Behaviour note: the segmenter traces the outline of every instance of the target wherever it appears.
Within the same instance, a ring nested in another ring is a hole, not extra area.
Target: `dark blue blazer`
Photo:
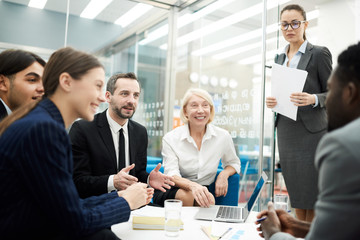
[[[64,126],[63,118],[56,106],[50,100],[46,99],[38,104],[28,115],[12,124],[3,134],[0,138],[0,239],[6,239],[10,238],[17,239],[44,239],[61,235],[66,236],[70,239],[89,234],[102,229],[107,228],[116,223],[127,221],[130,213],[129,204],[122,198],[118,197],[116,192],[86,199],[80,199],[72,178],[73,164],[71,147],[69,138]]]

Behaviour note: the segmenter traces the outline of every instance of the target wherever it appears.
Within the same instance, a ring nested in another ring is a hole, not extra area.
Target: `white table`
[[[199,240],[209,240],[205,233],[201,230],[201,226],[211,226],[211,221],[207,221],[195,220],[194,216],[198,210],[198,207],[183,207],[182,210],[181,217],[184,224],[184,230],[180,231],[179,237],[167,237],[164,230],[132,230],[132,218],[134,215],[143,216],[164,216],[164,209],[162,208],[147,206],[139,210],[133,211],[128,222],[117,224],[112,226],[112,230],[117,236],[123,240],[142,240],[140,239],[148,240],[157,239],[155,240],[170,239]],[[252,234],[255,232],[256,226],[254,223],[256,219],[256,212],[251,212],[250,215],[245,223],[226,223],[231,227],[239,227],[239,224],[241,224],[252,233],[251,237],[245,239],[262,239],[256,234]]]

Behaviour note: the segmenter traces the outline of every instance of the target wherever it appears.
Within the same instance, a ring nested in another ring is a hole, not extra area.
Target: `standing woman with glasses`
[[[295,68],[307,71],[308,75],[302,92],[294,93],[289,96],[294,105],[299,107],[296,122],[278,113],[274,124],[277,128],[278,144],[281,167],[287,189],[289,194],[291,205],[295,210],[296,215],[298,219],[311,222],[314,216],[314,206],[318,192],[318,182],[317,173],[314,167],[314,157],[317,145],[322,136],[327,132],[327,117],[325,107],[325,100],[327,93],[327,80],[330,75],[332,68],[332,59],[330,51],[325,47],[312,45],[306,38],[305,31],[308,25],[306,18],[306,13],[302,7],[294,4],[284,7],[280,14],[281,21],[280,26],[285,40],[289,43],[281,54],[276,57],[275,62],[284,66]],[[277,102],[275,97],[266,97],[266,104],[268,108],[272,108],[276,106]]]

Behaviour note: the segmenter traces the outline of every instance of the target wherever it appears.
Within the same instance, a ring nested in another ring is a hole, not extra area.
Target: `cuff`
[[[315,97],[315,105],[314,103],[313,108],[317,107],[319,102],[318,99],[317,95],[315,94],[312,95]]]
[[[117,190],[114,186],[114,180],[113,182],[114,175],[110,175],[108,179],[108,182],[107,186],[108,192],[117,191]]]

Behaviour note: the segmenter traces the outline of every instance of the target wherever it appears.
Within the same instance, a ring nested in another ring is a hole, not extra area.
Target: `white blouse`
[[[225,130],[208,123],[205,134],[203,137],[201,148],[199,151],[194,140],[190,135],[189,128],[187,124],[176,128],[165,135],[162,141],[162,151],[164,171],[165,174],[171,176],[179,176],[200,184],[201,185],[210,185],[215,179],[220,159],[221,159],[223,168],[227,166],[232,166],[238,174],[240,171],[240,161],[236,154],[232,139],[229,133]]]

